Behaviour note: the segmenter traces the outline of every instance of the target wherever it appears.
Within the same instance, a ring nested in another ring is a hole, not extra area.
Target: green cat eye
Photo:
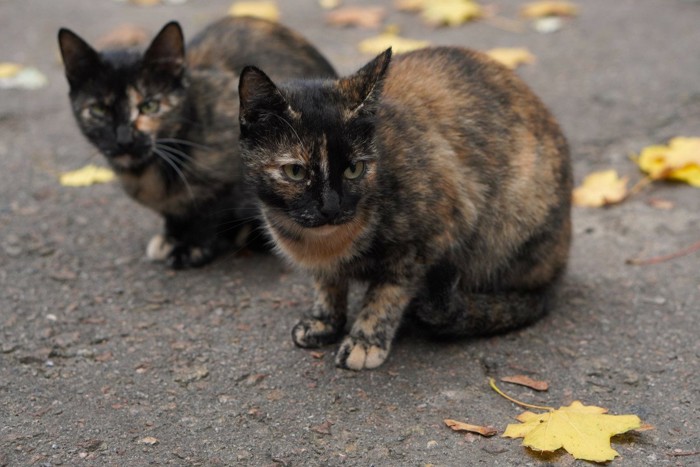
[[[158,112],[160,108],[160,102],[154,99],[150,99],[143,102],[139,105],[139,109],[142,114],[153,114]]]
[[[365,162],[359,161],[355,163],[351,163],[345,170],[343,174],[345,178],[351,180],[356,179],[363,175],[365,170]]]
[[[88,110],[90,116],[97,118],[101,118],[105,117],[107,110],[105,105],[101,103],[94,103],[89,105]]]
[[[302,165],[298,164],[287,164],[282,167],[283,171],[286,176],[290,179],[294,181],[298,181],[303,180],[306,176],[307,171]]]

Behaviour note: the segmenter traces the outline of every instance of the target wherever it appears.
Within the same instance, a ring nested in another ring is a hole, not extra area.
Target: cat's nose
[[[340,202],[338,194],[335,191],[329,190],[324,192],[322,196],[322,202],[321,206],[319,210],[322,215],[328,219],[333,219],[339,214],[340,210]]]
[[[116,132],[116,140],[117,144],[125,146],[126,145],[130,145],[133,141],[133,137],[132,130],[130,125],[118,125]]]

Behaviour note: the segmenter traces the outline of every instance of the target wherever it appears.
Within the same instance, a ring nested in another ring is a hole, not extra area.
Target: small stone
[[[157,438],[150,436],[148,436],[143,438],[139,441],[141,444],[150,445],[154,445],[159,443],[159,441]]]
[[[434,440],[429,440],[426,446],[428,449],[432,449],[438,446],[438,442]]]

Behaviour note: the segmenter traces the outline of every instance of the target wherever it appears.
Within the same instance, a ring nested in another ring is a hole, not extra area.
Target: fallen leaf
[[[145,43],[149,40],[150,34],[145,28],[132,24],[122,24],[105,34],[96,41],[95,46],[99,49],[119,48],[134,47]]]
[[[500,377],[501,381],[520,385],[525,386],[538,391],[548,391],[548,383],[544,381],[535,380],[525,375],[513,375],[515,376],[510,376]]]
[[[547,34],[556,32],[560,30],[564,25],[563,20],[559,17],[549,16],[547,17],[539,18],[533,22],[533,29],[538,32],[543,34]]]
[[[522,64],[529,64],[535,62],[536,58],[527,48],[495,48],[487,51],[486,54],[493,59],[507,67],[513,69]]]
[[[419,11],[426,5],[431,1],[429,0],[394,0],[394,6],[400,11],[407,11],[412,12]]]
[[[379,35],[364,40],[359,43],[359,50],[364,53],[376,55],[391,47],[394,54],[406,53],[410,51],[428,47],[430,42],[421,40],[417,40],[400,37],[396,32],[389,30]]]
[[[571,405],[547,412],[539,414],[528,411],[522,413],[516,417],[522,424],[509,424],[502,436],[513,438],[523,438],[523,445],[537,451],[554,451],[563,448],[577,459],[587,460],[597,462],[607,462],[619,455],[610,445],[610,437],[641,427],[641,420],[635,415],[606,415],[607,409],[594,406],[586,406],[575,400]]]
[[[129,0],[129,3],[132,4],[139,6],[153,6],[157,5],[161,3],[161,0]]]
[[[379,28],[386,15],[386,11],[384,7],[380,6],[349,6],[327,13],[326,16],[326,22],[331,25],[336,26],[355,26],[369,28]]]
[[[276,2],[262,1],[260,2],[235,2],[229,9],[228,14],[232,16],[249,16],[264,19],[275,22],[279,20],[280,14]]]
[[[700,187],[700,137],[677,137],[670,140],[668,146],[658,145],[650,146],[643,149],[637,160],[638,166],[654,180],[669,179],[685,182],[696,187]]]
[[[62,186],[77,187],[89,186],[98,183],[106,183],[111,181],[115,178],[115,174],[111,170],[90,164],[80,169],[64,173],[60,177],[60,182]]]
[[[609,170],[605,171],[597,172],[592,173],[585,177],[581,185],[573,190],[573,203],[578,206],[595,207],[618,203],[624,199],[627,194],[627,187],[628,177],[619,178],[616,170]]]
[[[529,18],[539,18],[549,16],[575,16],[578,12],[578,8],[576,4],[566,1],[558,1],[540,1],[528,3],[521,8],[520,13],[521,16]]]
[[[336,8],[341,5],[341,0],[319,0],[319,5],[324,9],[332,9]]]
[[[483,11],[480,5],[474,2],[467,0],[431,0],[422,7],[422,16],[426,22],[434,26],[457,26],[469,21],[477,19],[483,15]]]
[[[0,89],[9,89],[13,88],[34,90],[45,86],[48,82],[47,78],[38,70],[32,67],[27,67],[21,64],[6,62],[0,62]]]
[[[331,435],[331,428],[333,424],[333,423],[327,420],[317,425],[312,426],[311,425],[310,430],[316,433],[323,435]]]
[[[148,437],[145,437],[139,441],[141,444],[152,445],[159,443],[159,441],[157,438],[150,436],[146,436]]]
[[[676,205],[672,201],[664,199],[658,198],[649,198],[646,202],[649,206],[656,209],[665,210],[669,210],[673,209]]]
[[[454,431],[465,431],[479,434],[483,436],[488,437],[492,436],[498,433],[498,432],[495,428],[487,426],[482,426],[469,424],[449,419],[445,419],[444,423]]]

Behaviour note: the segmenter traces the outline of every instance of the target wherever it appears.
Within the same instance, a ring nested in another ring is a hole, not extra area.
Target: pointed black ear
[[[58,40],[65,69],[65,73],[71,87],[77,86],[98,70],[102,64],[98,53],[86,42],[80,37],[69,29],[61,28],[58,34]]]
[[[392,55],[392,50],[390,48],[380,54],[364,66],[352,76],[340,80],[340,87],[343,91],[348,101],[352,114],[356,113],[362,109],[373,108],[377,101],[381,93],[383,81],[388,69]]]
[[[178,78],[183,73],[185,64],[185,49],[183,33],[179,23],[175,21],[171,21],[165,25],[153,40],[144,55],[144,66],[155,71],[168,73]]]
[[[278,88],[264,72],[253,66],[246,66],[242,71],[239,82],[239,90],[240,108],[239,117],[241,125],[244,126],[256,122],[270,113],[282,114],[289,106]]]

